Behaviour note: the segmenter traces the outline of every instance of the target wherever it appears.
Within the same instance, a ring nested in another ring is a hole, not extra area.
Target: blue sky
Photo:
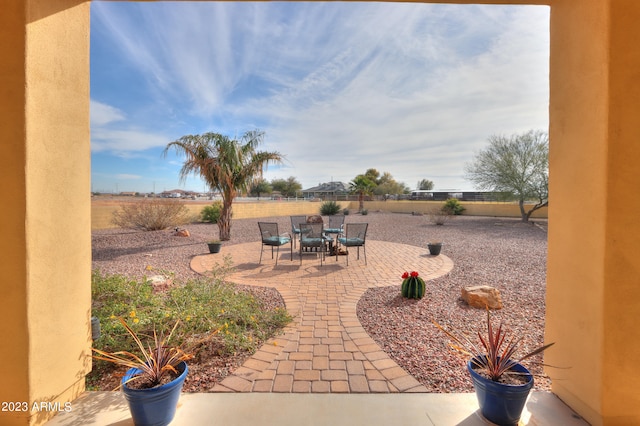
[[[488,6],[397,3],[199,2],[91,2],[91,120],[92,190],[104,192],[128,191],[157,192],[178,188],[200,191],[207,189],[197,176],[179,182],[180,157],[161,155],[166,144],[184,135],[212,131],[234,137],[256,128],[267,132],[262,150],[278,151],[286,157],[285,164],[267,168],[265,179],[294,177],[306,188],[332,180],[347,181],[373,167],[414,188],[420,179],[432,179],[436,189],[474,189],[464,178],[464,164],[486,145],[488,136],[548,128],[549,8],[545,6]]]

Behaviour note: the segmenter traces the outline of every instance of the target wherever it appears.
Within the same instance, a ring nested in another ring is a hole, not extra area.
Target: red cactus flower
[[[410,275],[412,277],[418,277],[419,273],[418,275],[418,272],[414,271],[412,271]]]
[[[407,279],[409,277],[409,273],[405,271],[402,275],[401,278],[403,279]]]

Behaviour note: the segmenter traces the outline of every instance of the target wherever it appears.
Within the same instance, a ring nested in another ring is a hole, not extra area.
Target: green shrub
[[[345,215],[349,215],[349,210],[350,209],[346,208],[344,209],[343,210],[343,214]]]
[[[455,215],[460,215],[465,209],[456,198],[450,198],[448,199],[447,199],[442,209],[445,213],[447,213]]]
[[[454,217],[454,214],[450,210],[443,208],[434,208],[427,211],[428,219],[432,224],[441,226]]]
[[[320,211],[321,215],[327,215],[325,216],[335,215],[339,212],[341,208],[339,204],[338,204],[334,201],[324,201],[320,207]]]
[[[99,318],[101,326],[101,337],[92,343],[95,348],[109,352],[120,350],[137,352],[135,344],[117,318],[122,316],[137,335],[153,335],[153,331],[168,333],[179,319],[180,323],[173,335],[172,344],[185,346],[188,351],[197,354],[200,348],[215,347],[220,354],[229,354],[239,351],[253,352],[265,341],[274,335],[292,319],[285,309],[264,307],[251,293],[226,282],[224,278],[230,266],[227,258],[225,266],[215,269],[210,277],[190,280],[183,284],[177,283],[167,291],[155,293],[150,282],[144,278],[140,281],[119,275],[105,275],[95,270],[92,275],[92,315]],[[87,378],[89,384],[97,381],[100,377],[113,369],[112,365],[103,361],[94,361],[94,369]]]
[[[161,230],[190,222],[192,218],[188,208],[180,201],[164,199],[149,199],[147,200],[131,202],[121,204],[120,209],[113,213],[112,223],[122,228],[138,229],[148,231]]]
[[[366,209],[362,209],[360,213],[363,215],[368,215],[368,210]]]
[[[220,217],[221,212],[222,208],[222,201],[214,201],[211,206],[206,206],[202,209],[201,214],[201,220],[204,222],[217,223]]]

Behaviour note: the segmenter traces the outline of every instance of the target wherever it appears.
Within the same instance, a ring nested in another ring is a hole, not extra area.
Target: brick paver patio
[[[236,271],[228,277],[229,281],[245,285],[273,287],[283,296],[287,309],[294,318],[283,334],[266,342],[256,353],[231,375],[212,388],[217,392],[346,393],[425,392],[425,388],[391,359],[365,332],[356,315],[356,304],[366,290],[373,287],[400,285],[402,272],[416,270],[425,280],[448,274],[454,263],[444,255],[430,256],[426,248],[372,240],[366,242],[368,262],[365,266],[362,250],[358,261],[355,251],[351,252],[348,267],[344,256],[328,257],[322,267],[316,253],[303,253],[302,264],[296,250],[291,261],[289,248],[281,249],[277,267],[271,257],[269,248],[265,248],[262,264],[258,264],[261,246],[260,242],[223,246],[221,253],[197,256],[192,259],[191,268],[202,275],[209,271],[227,255],[231,255]]]

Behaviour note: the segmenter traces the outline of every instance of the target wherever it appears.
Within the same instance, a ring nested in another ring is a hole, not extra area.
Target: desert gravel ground
[[[517,336],[522,336],[522,353],[541,345],[544,337],[546,257],[547,245],[546,220],[536,220],[534,224],[524,224],[519,219],[458,216],[441,226],[433,225],[428,216],[374,212],[364,216],[354,214],[347,216],[346,222],[369,222],[368,239],[395,242],[425,247],[428,241],[439,240],[444,242],[443,253],[454,261],[454,269],[444,277],[428,281],[425,297],[419,301],[403,299],[400,295],[400,277],[396,286],[368,290],[358,304],[358,316],[364,328],[386,353],[432,392],[464,392],[473,390],[464,367],[465,360],[447,346],[448,340],[432,323],[434,319],[447,328],[463,330],[473,333],[486,327],[486,312],[469,307],[460,300],[460,289],[465,286],[484,284],[495,287],[501,292],[504,308],[491,314],[496,324],[500,321]],[[184,226],[191,234],[189,238],[173,236],[173,230],[146,232],[117,229],[92,231],[93,268],[98,268],[104,273],[116,273],[138,278],[169,271],[182,280],[197,276],[189,267],[192,256],[207,253],[206,241],[217,238],[217,226],[209,224],[192,224]],[[232,223],[232,239],[224,244],[235,244],[260,240],[256,219],[239,219]],[[200,381],[219,381],[246,358],[246,354],[211,366],[211,371],[200,371]],[[268,306],[282,306],[282,299],[274,289],[257,289],[256,294]],[[548,390],[550,383],[539,366],[529,364],[536,375],[537,390]],[[267,217],[259,220],[278,222],[284,231],[290,228],[289,217]],[[185,390],[202,391],[209,386],[202,384]],[[533,360],[541,363],[541,356]]]

